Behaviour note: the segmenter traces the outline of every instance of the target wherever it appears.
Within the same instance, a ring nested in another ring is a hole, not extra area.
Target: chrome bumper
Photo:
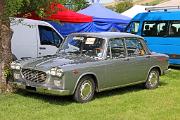
[[[45,86],[38,87],[40,86],[36,87],[38,86],[35,87],[27,86],[22,83],[18,82],[13,82],[11,83],[17,87],[17,88],[25,90],[30,92],[34,92],[43,94],[56,95],[62,96],[69,95],[70,95],[70,91],[68,90],[53,89],[49,87],[43,87]]]

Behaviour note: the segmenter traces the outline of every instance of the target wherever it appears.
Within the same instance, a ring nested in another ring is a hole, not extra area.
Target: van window
[[[179,38],[180,34],[180,21],[172,21],[170,24],[169,31],[169,35],[172,36],[178,36]]]
[[[168,34],[168,22],[166,21],[146,21],[146,23],[145,21],[143,25],[142,36],[167,36]]]
[[[139,28],[140,22],[134,21],[133,23],[132,21],[126,29],[126,32],[136,34],[137,33]]]
[[[62,39],[56,32],[56,30],[55,32],[52,28],[45,26],[38,26],[39,30],[40,37],[40,41],[41,45],[50,45],[54,46],[59,47],[60,43],[61,45]]]

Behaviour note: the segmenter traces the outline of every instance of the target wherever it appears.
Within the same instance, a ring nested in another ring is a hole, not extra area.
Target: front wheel
[[[146,83],[145,82],[145,87],[148,89],[153,89],[158,87],[159,83],[159,74],[160,74],[158,70],[156,69],[152,69],[149,73]]]
[[[86,76],[88,77],[83,77],[78,84],[74,94],[74,98],[77,102],[84,103],[89,101],[93,99],[94,94],[95,90],[95,85],[94,80],[90,77]]]

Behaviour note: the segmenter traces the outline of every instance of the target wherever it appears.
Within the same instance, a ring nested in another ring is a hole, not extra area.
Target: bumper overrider
[[[57,95],[61,96],[70,95],[70,91],[68,90],[64,90],[54,87],[52,87],[46,84],[38,85],[32,86],[34,85],[27,85],[26,83],[19,80],[17,80],[11,83],[16,87],[16,88],[25,90],[31,92],[36,92],[42,94]]]

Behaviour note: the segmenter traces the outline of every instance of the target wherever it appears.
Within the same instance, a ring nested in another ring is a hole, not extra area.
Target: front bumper
[[[22,89],[30,92],[34,92],[42,94],[57,95],[61,96],[70,95],[70,91],[69,90],[65,90],[57,89],[49,87],[43,86],[39,86],[31,87],[33,86],[28,86],[20,82],[12,82],[13,86],[14,84],[16,88]]]

